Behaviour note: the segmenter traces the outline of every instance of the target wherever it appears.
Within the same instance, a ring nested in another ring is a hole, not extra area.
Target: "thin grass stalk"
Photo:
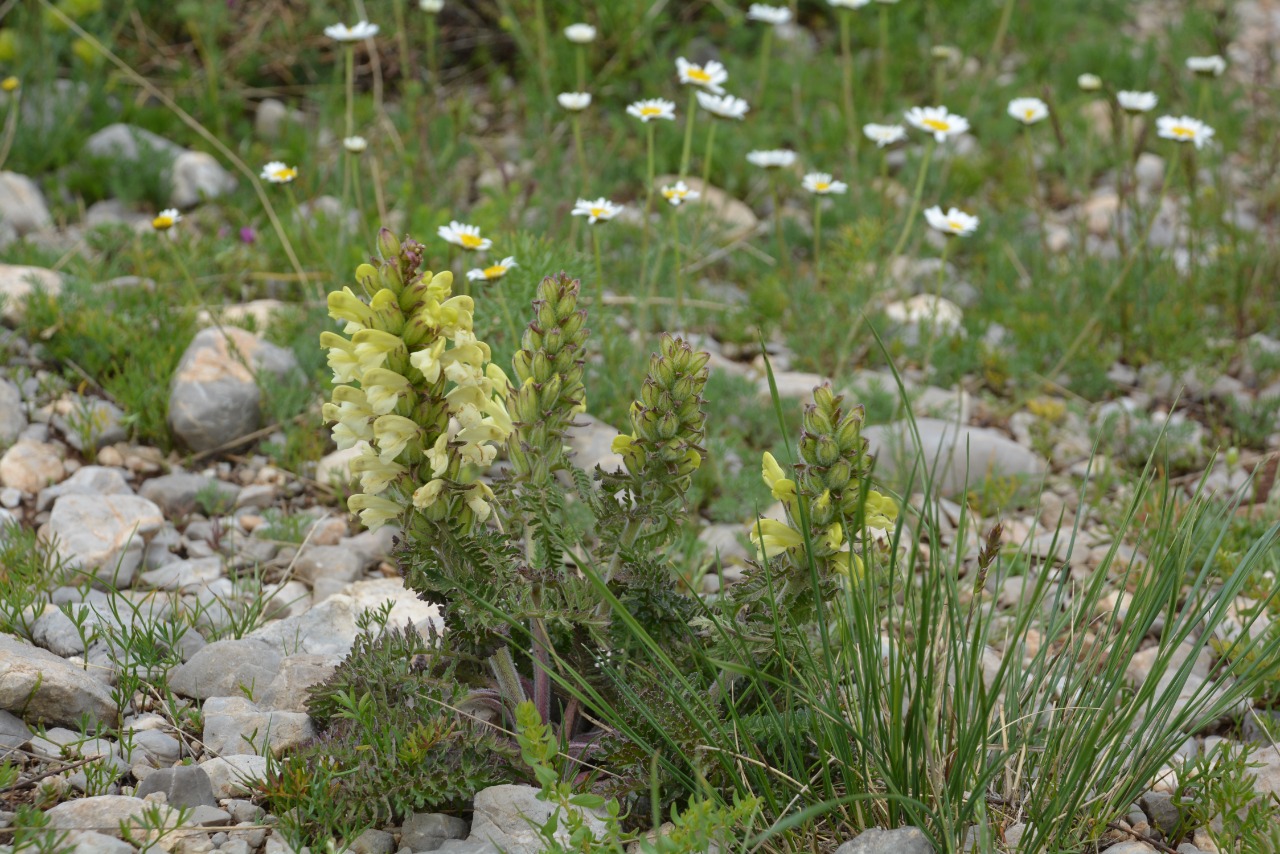
[[[692,150],[694,121],[697,104],[695,87],[690,86],[690,90],[686,118],[685,134],[680,162],[679,177],[684,180],[688,175],[688,171]]]
[[[889,45],[889,11],[887,5],[881,4],[879,11],[878,31],[879,39],[879,49],[877,57],[877,95],[882,112],[888,97],[888,67]]]
[[[408,32],[406,22],[404,0],[393,0],[393,10],[397,31],[396,37],[399,55],[401,79],[407,79],[411,65],[409,47]]]
[[[924,186],[934,149],[937,144],[935,140],[931,138],[926,145],[909,208],[899,236],[889,256],[890,263],[899,256],[905,245],[914,225],[915,219],[919,212]]]
[[[937,275],[935,282],[935,310],[930,325],[929,335],[923,367],[924,373],[928,375],[936,342],[939,324],[938,311],[938,305],[941,301],[947,263],[949,259],[955,237],[947,236],[944,240],[944,244]]]
[[[839,13],[840,40],[842,63],[842,103],[848,144],[856,149],[858,144],[857,117],[853,86],[853,60],[851,40],[851,10],[841,9]]]
[[[585,196],[588,184],[588,170],[581,128],[581,111],[574,111],[571,116],[571,124],[579,170],[579,182],[582,192]]]
[[[772,46],[774,35],[774,26],[766,23],[760,50],[757,92],[756,100],[762,110],[765,105],[765,97],[768,91],[770,56],[772,52]]]

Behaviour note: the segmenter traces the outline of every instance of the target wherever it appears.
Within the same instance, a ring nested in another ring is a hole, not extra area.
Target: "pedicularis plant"
[[[520,775],[508,761],[519,749],[506,733],[529,730],[531,709],[567,758],[565,778],[579,786],[592,768],[605,771],[592,785],[609,793],[650,792],[675,777],[687,793],[710,772],[678,759],[657,763],[649,745],[666,741],[684,758],[696,756],[707,738],[675,696],[720,709],[734,680],[715,660],[726,630],[816,618],[846,579],[862,571],[866,528],[886,526],[897,514],[896,504],[868,488],[861,407],[848,409],[824,386],[806,409],[794,481],[766,454],[763,477],[786,508],[788,522],[761,522],[756,533],[762,562],[758,574],[712,608],[680,587],[681,572],[669,555],[692,476],[702,464],[708,356],[675,337],[663,336],[629,415],[630,429],[612,444],[625,465],[588,472],[576,466],[565,446],[565,433],[586,404],[587,313],[579,307],[579,284],[563,274],[542,280],[509,377],[490,361],[491,350],[472,333],[473,299],[451,294],[452,274],[421,272],[421,244],[381,231],[378,257],[355,272],[363,297],[346,288],[329,296],[330,314],[347,324],[343,334],[322,334],[336,384],[325,413],[338,446],[360,448],[351,466],[361,488],[348,502],[369,527],[396,522],[405,533],[400,557],[408,586],[440,606],[446,630],[419,644],[413,631],[364,638],[331,681],[313,691],[309,710],[328,732],[311,753],[291,758],[268,788],[295,807],[319,774],[335,788],[392,792],[381,797],[326,797],[352,811],[328,823],[346,828],[427,806],[465,806],[462,789]],[[508,740],[492,769],[477,768],[466,739],[492,740],[497,733]],[[379,720],[407,728],[406,733],[369,737],[364,752],[332,749]],[[598,725],[604,709],[628,727]],[[759,660],[776,657],[777,649],[762,643]],[[768,705],[770,697],[758,696],[745,707]],[[674,694],[669,672],[682,674]],[[440,750],[421,749],[434,738]]]

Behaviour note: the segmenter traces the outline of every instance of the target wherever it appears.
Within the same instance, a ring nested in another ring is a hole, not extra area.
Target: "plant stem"
[[[693,133],[696,105],[696,88],[691,85],[686,120],[686,126],[679,171],[679,176],[682,180],[687,177],[692,149]]]
[[[703,186],[702,189],[704,195],[703,206],[705,209],[706,205],[705,193],[710,184],[710,178],[714,145],[715,135],[718,122],[712,120],[708,129],[706,147],[704,155],[702,179]]]
[[[814,232],[814,273],[815,283],[820,291],[822,282],[821,277],[821,240],[822,218],[822,195],[815,193]]]
[[[898,256],[904,247],[913,227],[915,219],[918,214],[925,181],[932,155],[937,143],[931,139],[927,144],[918,175],[911,203],[899,237],[890,255],[890,262]]]
[[[397,41],[400,63],[400,76],[402,80],[407,78],[410,66],[409,46],[405,15],[404,0],[394,0],[393,7],[397,30]]]
[[[591,233],[596,266],[597,281],[596,296],[596,301],[597,311],[603,312],[604,300],[603,270],[602,265],[602,256],[598,233],[599,224],[588,227]]]
[[[538,72],[544,97],[549,100],[551,94],[549,74],[548,55],[547,28],[544,5],[544,0],[535,0],[535,23],[538,52]]]
[[[879,10],[879,41],[877,90],[879,103],[883,109],[887,97],[888,82],[889,23],[888,6],[882,4]]]
[[[783,230],[781,195],[777,174],[779,170],[770,168],[769,173],[774,208],[773,215],[779,263],[785,271],[790,271],[790,259],[786,249]]]
[[[525,701],[526,697],[512,656],[509,647],[502,645],[488,660],[498,686],[499,692],[503,698],[508,704],[513,705]]]
[[[1030,194],[1032,206],[1036,216],[1042,253],[1047,257],[1048,251],[1048,245],[1044,210],[1039,197],[1038,173],[1036,168],[1034,150],[1030,125],[1024,125],[1023,134],[1030,184]]]
[[[647,160],[646,183],[646,198],[644,210],[644,221],[641,260],[641,283],[648,283],[649,250],[652,227],[651,222],[653,191],[655,180],[655,127],[652,121],[646,123]]]
[[[436,16],[432,14],[427,14],[425,25],[427,64],[432,86],[439,86],[439,69],[437,51]]]
[[[757,98],[759,108],[763,108],[765,103],[765,96],[768,90],[768,76],[774,29],[772,25],[766,24],[765,32],[762,39],[759,64],[759,76]]]
[[[942,292],[947,262],[955,237],[949,235],[945,240],[935,285],[935,298],[933,315],[929,322],[929,337],[923,367],[924,374],[927,379],[936,341],[939,324],[939,305],[942,299]]]
[[[353,113],[354,89],[354,43],[348,43],[345,49],[345,77],[346,99],[345,124],[345,137],[351,137],[354,132],[354,117]]]
[[[581,112],[574,112],[571,119],[572,128],[579,169],[581,193],[585,194],[587,185],[587,166],[581,130]]]
[[[680,235],[677,221],[678,209],[671,211],[671,238],[674,256],[674,271],[677,295],[675,304],[677,316],[677,327],[679,316],[682,312],[685,290],[685,285],[682,267],[682,259],[680,241]]]
[[[842,58],[842,85],[843,107],[848,143],[856,149],[858,142],[856,111],[853,88],[853,60],[851,44],[851,10],[841,10],[839,14],[840,28],[840,39]]]
[[[586,46],[580,44],[575,46],[575,57],[577,76],[577,92],[586,92]]]

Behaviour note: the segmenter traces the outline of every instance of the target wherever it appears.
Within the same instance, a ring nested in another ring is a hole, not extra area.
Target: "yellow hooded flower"
[[[761,519],[751,524],[750,539],[755,544],[758,553],[764,557],[774,557],[790,549],[803,545],[804,541],[802,534],[781,521],[769,519]]]
[[[765,452],[762,457],[762,478],[775,500],[782,501],[789,506],[794,503],[796,492],[796,486],[794,481],[786,477],[783,469],[770,452]]]
[[[432,506],[439,498],[446,484],[442,478],[435,478],[413,492],[412,500],[415,507],[424,510]]]
[[[360,515],[362,523],[371,530],[378,528],[390,522],[398,520],[401,512],[401,507],[399,503],[373,495],[363,494],[355,494],[348,499],[348,507],[352,512],[356,512]]]
[[[327,358],[329,366],[333,371],[333,380],[335,384],[341,384],[359,381],[361,375],[359,363],[355,356],[354,345],[345,338],[330,331],[323,331],[320,337],[321,346],[327,349]]]
[[[356,446],[360,454],[349,462],[349,468],[352,473],[360,475],[362,491],[368,494],[375,495],[386,490],[394,480],[407,471],[405,466],[383,460],[368,442],[359,442]]]
[[[893,527],[899,512],[899,508],[896,502],[890,497],[871,490],[868,494],[865,506],[865,522],[868,528],[886,530]]]
[[[475,482],[468,492],[466,503],[475,515],[477,522],[484,522],[490,514],[491,510],[488,501],[494,498],[492,490],[482,482]]]
[[[392,414],[386,414],[377,418],[373,423],[373,429],[380,452],[379,457],[385,463],[392,463],[404,450],[410,442],[417,439],[421,432],[416,422],[408,418]]]
[[[364,373],[361,380],[370,408],[375,415],[385,415],[395,410],[400,398],[409,389],[409,381],[399,373],[382,368],[375,368]]]

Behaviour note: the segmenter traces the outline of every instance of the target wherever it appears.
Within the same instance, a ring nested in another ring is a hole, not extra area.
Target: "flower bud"
[[[385,227],[383,227],[379,230],[377,238],[378,250],[382,258],[390,260],[399,255],[401,250],[401,244],[392,231]]]

